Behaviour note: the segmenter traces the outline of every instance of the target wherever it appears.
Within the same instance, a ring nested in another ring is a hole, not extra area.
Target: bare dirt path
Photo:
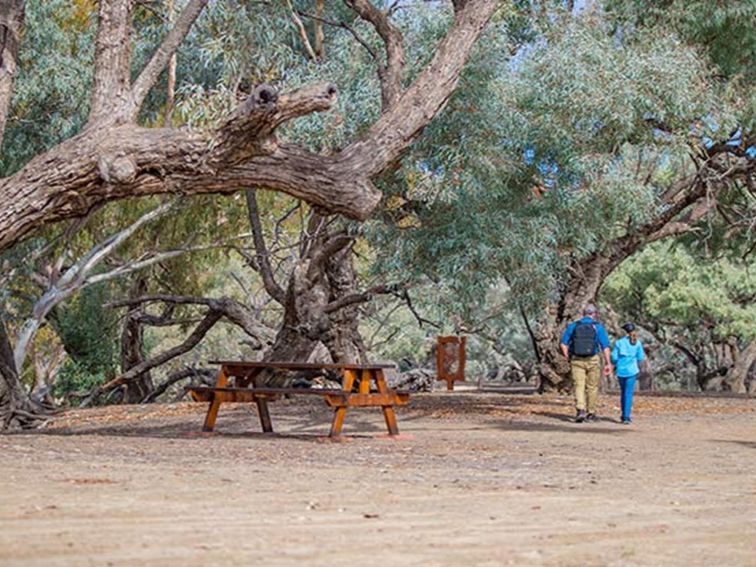
[[[573,414],[567,398],[464,393],[420,395],[398,416],[404,438],[395,440],[378,437],[384,430],[379,412],[365,411],[348,414],[345,431],[354,435],[339,443],[324,441],[330,413],[317,402],[291,400],[271,406],[277,436],[261,436],[254,413],[246,406],[222,408],[217,433],[210,437],[197,435],[205,407],[193,404],[115,407],[67,413],[41,433],[0,436],[0,566],[127,565],[501,565],[546,566],[756,565],[756,401],[737,399],[642,398],[637,401],[636,423],[629,427],[614,422],[615,400],[604,399],[601,412],[612,417],[595,424],[574,424],[566,419]]]

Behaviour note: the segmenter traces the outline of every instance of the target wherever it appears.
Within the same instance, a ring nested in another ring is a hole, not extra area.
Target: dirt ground
[[[0,566],[259,565],[480,565],[555,566],[756,565],[756,400],[647,397],[637,399],[634,425],[617,424],[615,399],[603,398],[600,423],[574,425],[569,398],[491,393],[436,393],[414,396],[411,405],[399,411],[400,439],[385,438],[381,412],[369,409],[348,413],[342,442],[327,441],[330,412],[320,400],[284,400],[271,406],[276,435],[260,435],[256,415],[246,404],[222,407],[216,434],[199,435],[205,404],[125,406],[68,412],[40,432],[0,436]]]

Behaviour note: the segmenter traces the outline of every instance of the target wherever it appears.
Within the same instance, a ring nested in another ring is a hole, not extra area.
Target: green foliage
[[[659,214],[658,194],[687,172],[688,145],[706,135],[716,140],[754,115],[754,2],[712,3],[701,0],[609,0],[607,13],[575,18],[564,12],[561,0],[538,2],[514,0],[502,9],[480,42],[443,114],[432,122],[396,168],[377,181],[386,196],[379,215],[364,228],[359,271],[367,278],[409,282],[416,307],[442,327],[418,329],[406,311],[395,311],[386,325],[377,317],[366,324],[367,334],[397,332],[391,342],[375,348],[383,356],[398,359],[426,349],[430,335],[454,331],[462,323],[486,339],[471,342],[471,352],[483,359],[505,351],[531,352],[521,313],[535,320],[545,300],[563,285],[569,266]],[[281,141],[295,140],[318,152],[333,152],[365,132],[380,114],[380,91],[374,58],[343,27],[325,26],[325,58],[318,62],[309,61],[285,3],[210,2],[178,52],[176,126],[213,128],[257,83],[268,82],[285,91],[317,81],[335,82],[341,92],[336,110],[296,120],[279,131]],[[16,170],[33,156],[77,132],[85,120],[91,84],[95,2],[30,1],[11,118],[0,163],[0,175]],[[694,268],[701,250],[734,250],[732,234],[711,222],[700,247],[669,249],[625,266],[608,285],[605,298],[630,316],[638,292],[649,317],[673,321],[682,329],[704,323],[718,334],[749,338],[748,319],[754,313],[741,299],[753,296],[753,282],[736,258],[750,247],[747,240],[723,261]],[[129,282],[113,282],[84,292],[57,311],[53,322],[71,357],[61,374],[60,392],[89,388],[117,372],[117,313],[101,306],[110,298],[128,294]],[[158,250],[216,242],[248,230],[243,194],[228,197],[205,196],[188,199],[165,219],[144,228],[118,251],[117,262],[144,256]],[[281,311],[266,304],[258,281],[245,275],[232,286],[229,273],[243,273],[244,267],[229,247],[169,260],[138,276],[149,278],[148,291],[200,295],[240,294],[274,325]],[[408,82],[419,72],[453,19],[448,4],[411,3],[393,16],[405,35]],[[280,194],[258,192],[265,235],[276,244],[276,265],[282,275],[289,269],[303,225],[304,207],[277,224],[293,202]],[[70,245],[70,258],[76,258],[156,205],[156,198],[113,204],[96,212]],[[170,25],[161,3],[138,7],[133,38],[133,72],[139,71]],[[382,45],[375,31],[340,2],[328,2],[325,17],[350,24],[382,60]],[[139,120],[146,125],[162,125],[166,96],[165,82],[152,90]],[[738,212],[743,227],[752,219],[753,198],[728,198],[719,205]],[[44,245],[42,237],[4,255],[9,265],[21,266],[28,249]],[[26,281],[11,288],[14,315],[24,316]],[[312,12],[312,1],[295,0],[295,8]],[[44,238],[61,234],[62,226],[45,230]],[[195,316],[196,312],[181,309],[177,316]],[[60,242],[52,247],[51,255],[63,252]],[[305,18],[311,36],[314,22]]]
[[[669,326],[696,332],[710,332],[713,338],[720,341],[732,336],[746,342],[756,338],[756,275],[747,263],[723,259],[714,262],[695,257],[683,247],[661,242],[630,258],[609,278],[602,292],[603,297],[625,316],[648,322],[655,327]]]
[[[52,392],[55,398],[66,398],[69,394],[76,393],[85,393],[106,382],[107,376],[104,369],[98,368],[93,368],[87,363],[81,363],[67,357],[59,371],[54,384]],[[75,402],[78,399],[74,397],[71,400]]]
[[[17,170],[34,156],[77,133],[86,120],[91,85],[94,48],[94,27],[87,16],[87,10],[78,4],[65,0],[28,0],[26,4],[25,24],[19,51],[19,69],[14,83],[10,117],[6,131],[3,150],[0,154],[0,176],[5,176]]]
[[[55,311],[51,321],[67,352],[72,361],[70,368],[71,380],[100,380],[98,377],[113,378],[118,371],[119,361],[119,322],[117,313],[104,305],[110,298],[110,291],[107,285],[96,285],[85,289],[74,298]]]
[[[619,29],[630,34],[647,27],[656,27],[673,31],[685,41],[697,46],[706,54],[718,71],[722,79],[727,81],[740,99],[741,109],[740,124],[751,129],[756,125],[756,92],[753,87],[756,83],[756,27],[756,1],[744,0],[733,2],[713,2],[706,0],[609,0],[606,5],[614,16]]]
[[[512,307],[524,306],[534,314],[567,274],[568,263],[600,249],[609,241],[636,228],[658,212],[657,195],[686,170],[684,162],[691,125],[705,115],[723,125],[728,118],[703,60],[674,37],[651,29],[621,42],[605,23],[591,19],[559,21],[509,59],[506,55],[514,35],[505,21],[488,30],[444,114],[432,123],[404,161],[402,170],[383,180],[388,198],[383,218],[391,223],[372,226],[374,240],[384,253],[376,268],[427,277],[455,290],[449,308],[457,313],[480,301],[503,277],[511,285]],[[654,128],[657,122],[665,125],[665,134]]]

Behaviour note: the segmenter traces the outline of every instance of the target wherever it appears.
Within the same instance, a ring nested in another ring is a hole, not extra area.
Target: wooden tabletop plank
[[[359,364],[307,363],[275,361],[267,362],[263,361],[259,362],[238,361],[210,360],[209,364],[238,367],[251,368],[266,368],[296,370],[344,369],[357,370],[364,370],[385,369],[394,368],[394,364]]]
[[[236,388],[230,387],[194,386],[186,388],[191,391],[204,392],[246,392],[252,394],[272,395],[293,394],[298,394],[328,396],[338,396],[345,397],[351,394],[342,390],[336,389],[304,388],[284,388],[262,387]]]

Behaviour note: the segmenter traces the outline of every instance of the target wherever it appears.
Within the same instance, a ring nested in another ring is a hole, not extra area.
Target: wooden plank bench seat
[[[382,370],[393,367],[389,365],[318,364],[274,362],[211,361],[221,366],[215,386],[200,386],[188,388],[193,400],[210,403],[203,430],[212,432],[221,403],[252,402],[256,404],[263,432],[272,432],[273,430],[267,403],[286,395],[306,395],[322,397],[328,405],[335,409],[330,433],[330,437],[338,437],[341,433],[346,410],[351,407],[382,407],[389,435],[399,435],[394,406],[408,404],[410,392],[389,389]],[[255,386],[255,378],[263,369],[306,370],[320,370],[331,369],[341,371],[342,378],[342,389],[322,389]],[[352,391],[358,381],[358,392]]]

